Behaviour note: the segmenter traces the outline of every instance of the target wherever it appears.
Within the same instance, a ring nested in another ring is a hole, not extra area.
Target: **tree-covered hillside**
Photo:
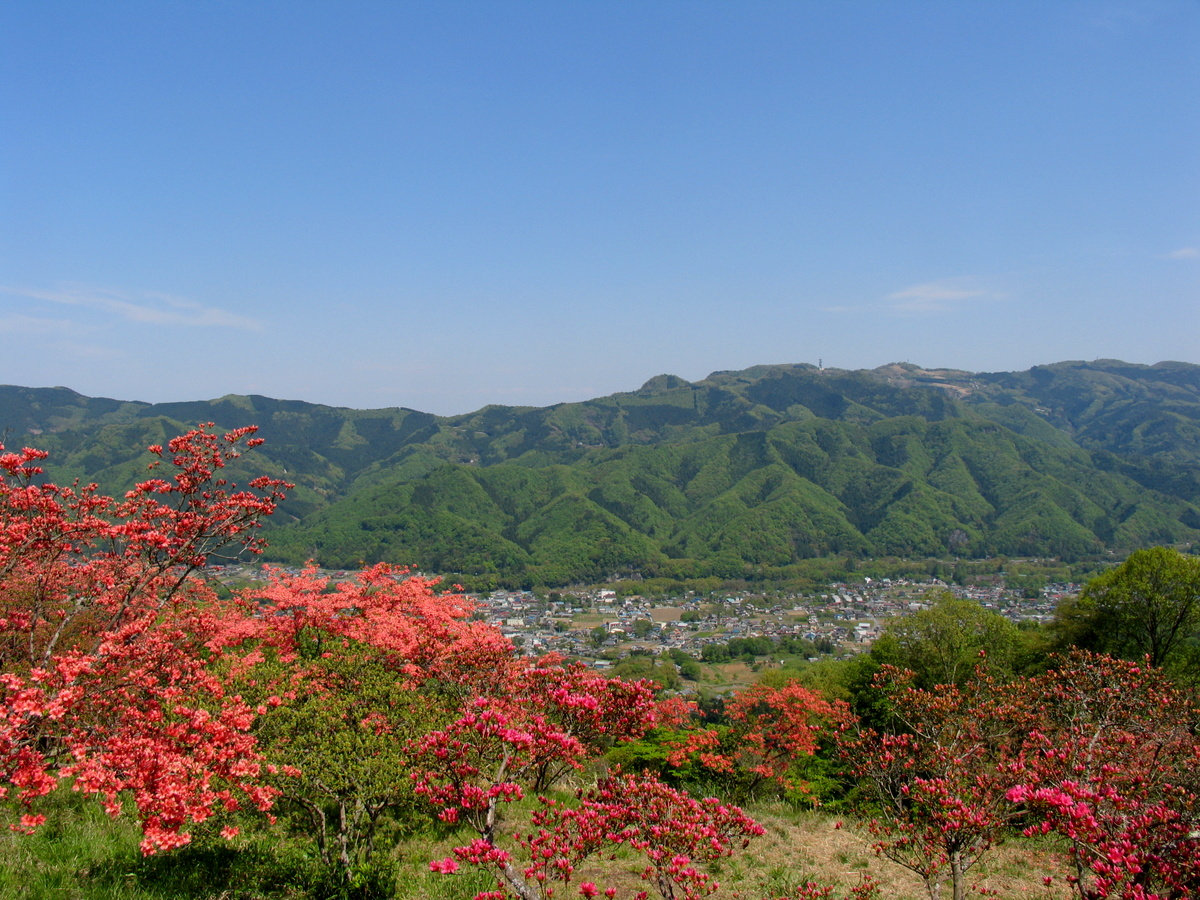
[[[0,425],[8,445],[30,443],[51,451],[50,472],[57,479],[95,480],[114,492],[131,484],[144,462],[129,453],[203,420],[225,428],[257,423],[267,444],[244,475],[282,476],[298,485],[271,527],[272,553],[279,559],[347,566],[379,560],[416,564],[425,569],[552,584],[637,572],[678,577],[743,576],[780,570],[801,560],[829,555],[957,556],[1032,555],[1077,559],[1102,552],[1200,539],[1200,367],[1176,362],[1145,366],[1100,360],[1040,366],[1026,372],[983,374],[895,365],[860,372],[782,364],[714,374],[697,383],[660,375],[633,392],[544,408],[487,407],[462,416],[440,417],[405,409],[353,410],[252,396],[191,403],[149,404],[87,398],[65,389],[0,388]]]

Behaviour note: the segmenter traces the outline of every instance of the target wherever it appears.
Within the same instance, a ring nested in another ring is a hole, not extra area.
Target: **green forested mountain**
[[[87,398],[66,389],[0,388],[0,430],[7,445],[28,444],[50,450],[52,478],[96,480],[107,490],[124,489],[149,459],[136,450],[206,420],[225,428],[257,423],[267,444],[244,460],[254,471],[283,475],[298,485],[269,535],[276,558],[344,566],[382,559],[415,564],[429,571],[485,574],[550,585],[633,571],[676,576],[743,575],[779,570],[800,560],[833,554],[923,556],[1038,555],[1076,559],[1109,550],[1200,539],[1200,366],[1176,362],[1147,366],[1098,361],[1060,363],[1012,373],[973,373],[893,365],[863,372],[780,364],[715,374],[695,383],[664,374],[629,393],[544,408],[490,406],[462,416],[440,417],[405,409],[354,410],[252,396],[189,403],[149,404]]]

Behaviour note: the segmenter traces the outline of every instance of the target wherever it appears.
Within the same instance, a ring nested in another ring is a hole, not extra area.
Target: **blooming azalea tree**
[[[555,654],[549,654],[531,666],[519,662],[502,692],[506,698],[528,708],[538,709],[560,730],[578,742],[584,758],[595,756],[617,743],[641,737],[652,728],[679,723],[688,706],[677,698],[656,698],[656,683],[643,679],[632,681],[602,675],[582,663],[569,664]],[[579,756],[552,754],[537,764],[530,784],[531,790],[540,792],[548,789],[578,765]]]
[[[1071,869],[1066,879],[1081,900],[1115,897],[1137,900],[1189,896],[1200,888],[1200,748],[1195,732],[1200,713],[1195,696],[1173,685],[1159,669],[1076,650],[1044,674],[997,686],[981,668],[972,682],[925,691],[912,686],[910,673],[884,670],[876,681],[902,726],[886,734],[863,728],[845,735],[842,749],[857,774],[873,786],[880,814],[871,825],[880,838],[876,849],[920,875],[934,900],[948,879],[956,900],[968,891],[967,873],[1012,826],[1020,824],[1027,835],[1057,833],[1069,842]]]
[[[593,789],[579,793],[579,804],[571,806],[544,799],[531,821],[536,831],[520,838],[533,863],[524,871],[525,878],[552,885],[555,879],[567,886],[576,867],[590,856],[609,853],[619,846],[629,846],[647,859],[640,877],[653,885],[666,900],[693,900],[714,892],[719,886],[705,865],[747,846],[752,837],[763,834],[765,830],[736,807],[712,798],[697,800],[647,774],[633,775],[617,771],[600,780]]]
[[[454,872],[459,861],[498,868],[500,892],[484,892],[475,899],[512,894],[524,900],[537,900],[568,891],[583,864],[591,857],[611,854],[622,845],[634,849],[647,860],[640,877],[654,886],[665,900],[696,900],[719,889],[705,865],[747,846],[752,837],[763,834],[763,828],[738,809],[711,798],[699,801],[647,774],[631,775],[617,771],[601,779],[591,790],[578,792],[576,805],[541,798],[542,807],[533,813],[530,834],[514,833],[511,846],[528,862],[518,870],[513,853],[484,838],[454,850],[454,857],[430,863],[433,871]],[[580,881],[578,891],[583,897],[595,897],[602,891],[594,881]],[[609,886],[602,893],[615,898],[617,889]],[[636,894],[644,900],[647,891]]]
[[[41,480],[42,451],[0,452],[0,796],[13,797],[29,808],[19,826],[33,828],[43,820],[33,809],[35,801],[68,780],[82,792],[99,795],[113,815],[120,810],[125,793],[131,795],[144,825],[143,851],[150,852],[186,843],[185,825],[247,802],[266,808],[274,792],[265,785],[250,730],[253,713],[240,697],[228,694],[207,668],[208,639],[219,630],[213,592],[196,576],[214,554],[260,550],[256,530],[290,486],[272,478],[257,478],[241,491],[226,483],[219,471],[246,448],[261,442],[250,427],[218,436],[209,424],[151,449],[156,470],[166,461],[171,472],[140,483],[120,500],[99,494],[95,485],[58,486]]]
[[[778,687],[759,683],[733,695],[724,705],[724,723],[694,730],[675,743],[667,758],[670,765],[679,766],[692,762],[722,778],[729,790],[743,796],[750,796],[764,783],[772,782],[784,788],[805,791],[808,786],[794,777],[794,764],[817,753],[822,739],[850,722],[848,705],[840,701],[830,702],[800,684],[794,682]]]
[[[954,900],[963,900],[970,888],[969,871],[989,852],[1018,814],[1005,795],[1018,780],[1011,767],[1021,759],[1022,730],[1026,721],[1005,691],[980,666],[974,679],[962,685],[940,685],[929,690],[914,686],[914,673],[885,666],[876,677],[875,689],[886,694],[898,728],[884,732],[862,727],[845,731],[839,749],[854,773],[870,787],[877,813],[869,825],[878,839],[875,850],[920,876],[932,900],[938,900],[943,886],[949,880]]]
[[[514,665],[513,647],[495,628],[468,619],[475,606],[458,592],[439,592],[437,580],[410,575],[407,569],[381,564],[336,580],[311,565],[297,575],[267,566],[265,583],[245,589],[225,610],[220,631],[210,643],[224,655],[226,680],[254,702],[258,716],[253,732],[263,759],[275,769],[270,784],[281,793],[284,810],[300,812],[334,881],[346,886],[371,860],[376,831],[383,815],[403,809],[416,816],[417,801],[409,776],[413,763],[412,745],[422,735],[455,719],[464,696],[474,697],[479,687]]]
[[[1073,650],[1050,671],[1016,686],[1019,692],[1036,701],[1017,782],[1006,797],[1035,815],[1026,834],[1057,832],[1069,842],[1072,871],[1067,880],[1080,898],[1166,898],[1191,896],[1200,891],[1200,741],[1196,734],[1200,711],[1195,695],[1178,688],[1156,667]]]
[[[513,646],[498,630],[484,623],[468,620],[476,605],[460,593],[439,591],[439,580],[412,575],[407,568],[383,564],[372,565],[351,576],[335,580],[311,564],[297,575],[267,566],[265,583],[245,589],[238,597],[240,608],[226,610],[224,623],[212,643],[216,649],[242,648],[256,651],[246,662],[252,665],[268,648],[289,662],[305,655],[316,658],[325,650],[321,642],[349,640],[374,649],[409,687],[418,688],[437,684],[456,687],[453,693],[458,697],[474,694],[512,664]]]
[[[516,658],[507,670],[497,671],[492,691],[468,700],[457,719],[413,743],[416,766],[413,776],[416,791],[433,805],[443,821],[467,825],[478,837],[470,844],[456,848],[454,860],[495,868],[499,896],[513,895],[528,900],[552,895],[554,878],[570,882],[577,860],[560,845],[505,831],[501,826],[503,807],[553,785],[567,772],[580,770],[612,743],[637,738],[659,723],[663,715],[651,684],[610,679],[580,665],[565,665],[553,656],[531,665]],[[559,807],[548,803],[538,822],[554,831],[549,818],[576,821]],[[594,853],[598,846],[585,841],[574,852]],[[625,803],[627,816],[640,801],[631,795]],[[616,836],[609,836],[607,844],[622,843]],[[554,869],[545,862],[553,858],[560,861]],[[589,794],[588,802],[600,800]]]

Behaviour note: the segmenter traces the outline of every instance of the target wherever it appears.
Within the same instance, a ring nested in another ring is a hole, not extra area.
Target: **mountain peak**
[[[660,374],[649,379],[638,389],[637,393],[646,394],[657,394],[690,386],[690,382],[678,376],[671,374]]]

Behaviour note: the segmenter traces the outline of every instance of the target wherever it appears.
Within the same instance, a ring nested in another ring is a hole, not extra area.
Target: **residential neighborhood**
[[[1061,599],[1078,593],[1078,584],[1050,584],[1038,598],[1027,598],[1003,586],[956,586],[936,580],[924,582],[863,579],[855,583],[836,583],[820,594],[771,596],[752,594],[711,597],[688,596],[667,600],[632,596],[619,598],[613,590],[561,591],[544,598],[530,592],[497,591],[479,598],[479,614],[498,627],[528,655],[552,652],[601,662],[614,651],[638,649],[655,655],[677,649],[701,659],[705,645],[725,643],[734,638],[800,637],[844,655],[868,648],[890,619],[927,607],[932,596],[944,591],[975,602],[1014,621],[1048,622]]]

